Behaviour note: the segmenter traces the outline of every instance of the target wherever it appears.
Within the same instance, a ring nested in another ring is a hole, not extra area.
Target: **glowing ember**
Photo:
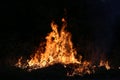
[[[22,68],[27,68],[30,72],[30,70],[37,69],[45,67],[47,67],[54,64],[59,63],[63,64],[65,68],[66,68],[70,66],[72,70],[72,73],[68,72],[67,75],[70,76],[70,75],[72,76],[76,74],[81,75],[86,74],[90,74],[96,72],[93,70],[97,67],[94,65],[92,65],[92,63],[88,61],[83,61],[82,63],[81,59],[82,61],[82,56],[80,55],[78,60],[76,57],[77,52],[76,51],[73,47],[73,45],[71,39],[71,34],[65,30],[67,26],[67,23],[65,19],[63,17],[62,19],[62,23],[63,23],[62,27],[60,31],[58,31],[58,25],[53,22],[51,23],[52,31],[53,32],[50,32],[46,38],[46,43],[45,50],[44,52],[40,51],[42,50],[40,49],[44,47],[39,47],[35,54],[30,58],[32,59],[27,60],[26,63],[22,63],[22,56],[15,65],[16,66]],[[98,66],[104,66],[107,68],[105,69],[110,69],[110,66],[108,64],[108,60],[107,62],[101,61],[100,60],[100,65]]]
[[[15,64],[17,65],[15,66],[22,67],[22,63],[21,62],[22,58],[21,56],[18,60],[17,64]]]
[[[104,62],[106,61],[101,60],[99,65],[100,67],[105,66],[105,67],[108,71],[110,68],[109,63],[108,65],[108,61]]]

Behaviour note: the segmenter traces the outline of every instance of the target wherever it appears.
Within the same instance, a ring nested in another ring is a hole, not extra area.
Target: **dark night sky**
[[[50,25],[50,21],[55,20],[59,25],[61,17],[65,16],[64,14],[64,10],[65,8],[67,12],[66,16],[68,21],[69,27],[69,29],[73,35],[73,39],[77,44],[79,40],[81,40],[80,44],[84,43],[83,45],[87,43],[86,41],[94,42],[95,46],[102,48],[103,48],[104,52],[113,56],[114,56],[112,53],[108,53],[115,49],[117,53],[114,55],[120,56],[119,54],[120,44],[119,39],[120,41],[120,34],[119,30],[120,22],[119,24],[120,18],[120,7],[119,5],[120,1],[118,0],[65,0],[67,1],[63,0],[57,1],[59,0],[54,1],[54,0],[49,1],[45,0],[31,1],[27,1],[23,0],[25,1],[8,1],[10,2],[2,1],[0,3],[0,51],[1,57],[9,55],[15,55],[13,54],[19,55],[23,54],[26,55],[31,54],[32,50],[34,50],[34,47],[39,45],[39,42],[44,38],[47,33],[51,31]]]

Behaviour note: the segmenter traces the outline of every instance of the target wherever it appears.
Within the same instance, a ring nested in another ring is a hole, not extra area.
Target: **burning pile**
[[[50,32],[46,38],[46,44],[45,48],[43,47],[39,47],[35,54],[33,54],[35,55],[30,57],[32,58],[25,61],[27,62],[23,63],[22,60],[22,56],[15,65],[15,66],[25,69],[27,68],[29,72],[30,71],[36,69],[47,67],[51,65],[55,65],[53,64],[59,63],[63,64],[65,68],[69,67],[70,66],[72,70],[72,73],[69,73],[68,71],[68,76],[72,75],[72,76],[76,74],[80,75],[93,73],[95,68],[100,66],[104,66],[107,68],[105,69],[110,69],[110,65],[109,67],[108,62],[102,61],[100,61],[100,65],[98,66],[92,65],[92,62],[86,61],[82,61],[82,57],[80,54],[79,58],[76,58],[77,52],[73,47],[73,45],[71,39],[71,34],[65,30],[67,26],[67,23],[65,19],[63,17],[62,20],[62,27],[60,31],[58,31],[58,25],[53,22],[51,23],[52,31],[53,32]],[[40,50],[43,48],[44,48],[44,51]]]

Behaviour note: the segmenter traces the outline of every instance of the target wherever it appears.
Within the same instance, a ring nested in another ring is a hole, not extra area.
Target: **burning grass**
[[[66,20],[63,17],[62,20],[62,27],[60,31],[58,31],[58,25],[54,22],[51,23],[51,26],[52,30],[46,37],[46,45],[45,47],[41,46],[37,49],[33,56],[31,56],[29,60],[28,58],[27,60],[23,62],[23,57],[21,57],[19,58],[17,63],[14,65],[23,69],[28,69],[26,70],[31,71],[35,69],[39,69],[51,66],[52,65],[59,63],[65,66],[64,67],[64,68],[69,69],[66,75],[69,76],[73,76],[77,74],[77,75],[81,75],[94,73],[96,68],[103,66],[107,69],[111,69],[110,68],[108,61],[100,60],[100,64],[98,65],[92,65],[95,64],[90,61],[84,60],[83,62],[82,57],[82,55],[77,56],[79,58],[76,58],[77,53],[78,54],[74,47],[73,48],[73,44],[71,40],[71,33],[66,30],[67,24]]]

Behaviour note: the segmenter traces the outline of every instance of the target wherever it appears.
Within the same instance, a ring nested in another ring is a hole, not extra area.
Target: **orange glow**
[[[92,66],[90,61],[82,61],[82,57],[81,54],[77,60],[76,56],[77,52],[73,47],[73,44],[71,40],[71,33],[68,32],[64,29],[67,27],[67,23],[65,19],[63,17],[62,20],[63,24],[61,29],[62,30],[58,31],[58,25],[53,22],[51,24],[52,32],[51,32],[47,35],[45,39],[46,39],[46,43],[45,50],[44,52],[40,51],[42,47],[40,46],[36,52],[35,54],[34,52],[34,56],[31,56],[31,59],[28,59],[25,64],[21,62],[22,58],[22,57],[19,59],[15,66],[23,68],[28,68],[29,71],[36,69],[37,69],[50,66],[51,65],[55,65],[53,64],[59,63],[63,64],[66,69],[68,65],[69,67],[70,65],[68,64],[72,64],[72,66],[73,72],[71,73],[68,72],[67,75],[70,76],[70,75],[73,76],[75,74],[81,75],[84,74],[90,74],[94,72],[94,70],[95,66]],[[107,68],[105,69],[110,69],[110,65],[109,67],[108,62],[104,63],[105,62],[100,62],[100,66],[104,66]]]
[[[22,58],[21,56],[18,60],[18,61],[15,65],[19,67],[22,67],[22,60],[21,62]]]
[[[108,65],[108,61],[105,61],[101,60],[99,65],[100,67],[105,66],[105,67],[108,71],[110,68],[109,63]]]

